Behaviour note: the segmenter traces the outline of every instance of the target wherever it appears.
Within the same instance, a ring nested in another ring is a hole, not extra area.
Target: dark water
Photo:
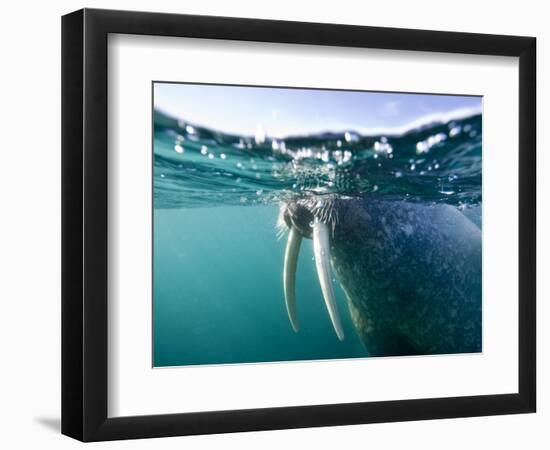
[[[274,140],[260,136],[238,136],[225,134],[173,119],[156,110],[154,141],[154,365],[160,366],[363,357],[367,355],[352,327],[343,293],[335,283],[346,338],[342,343],[337,339],[325,309],[314,266],[310,240],[304,243],[299,260],[297,294],[301,331],[294,334],[287,318],[283,295],[282,274],[285,241],[277,237],[276,221],[280,202],[300,196],[336,194],[351,197],[374,197],[427,202],[444,202],[454,205],[481,226],[481,116],[424,126],[399,136],[362,136],[352,131]]]

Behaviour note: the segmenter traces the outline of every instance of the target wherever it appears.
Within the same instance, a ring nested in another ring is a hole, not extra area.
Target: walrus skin
[[[331,227],[330,249],[332,266],[347,297],[350,314],[356,330],[370,356],[381,356],[468,353],[480,352],[482,348],[482,289],[481,285],[482,269],[481,230],[452,205],[366,199],[341,199],[311,207],[311,202],[289,204],[286,208],[286,223],[297,228],[304,237],[312,237],[308,229],[312,219],[322,217]]]

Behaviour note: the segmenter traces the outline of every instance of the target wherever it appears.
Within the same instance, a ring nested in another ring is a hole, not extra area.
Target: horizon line
[[[363,137],[388,136],[398,137],[403,135],[410,131],[429,125],[438,124],[445,124],[455,120],[460,120],[483,114],[483,106],[480,107],[462,107],[446,112],[430,113],[420,117],[402,126],[373,128],[365,127],[341,129],[329,129],[292,134],[283,135],[279,133],[270,133],[268,128],[261,129],[267,139],[274,140],[282,140],[300,137],[305,137],[328,133],[339,134],[344,134],[348,132],[356,133]],[[161,113],[177,121],[182,121],[189,124],[212,130],[217,132],[254,139],[255,134],[241,134],[223,130],[219,128],[205,125],[177,117],[159,107],[153,106],[153,110]]]

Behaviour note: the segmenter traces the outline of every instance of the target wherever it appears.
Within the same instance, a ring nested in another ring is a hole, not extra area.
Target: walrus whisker
[[[313,227],[313,243],[316,267],[323,295],[327,309],[335,331],[340,341],[344,339],[344,334],[334,292],[331,275],[331,267],[330,242],[329,238],[330,232],[327,224],[315,219]]]
[[[295,227],[291,227],[289,234],[285,252],[284,263],[283,281],[285,301],[288,315],[292,327],[295,332],[299,332],[299,325],[297,317],[296,306],[295,285],[296,287],[296,272],[297,264],[302,238],[299,232]]]

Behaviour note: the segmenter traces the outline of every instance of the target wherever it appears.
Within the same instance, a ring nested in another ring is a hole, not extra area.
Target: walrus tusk
[[[316,267],[323,295],[328,312],[334,328],[339,340],[344,340],[344,334],[333,288],[331,277],[330,248],[329,233],[329,226],[315,219],[313,230],[313,243]]]
[[[290,322],[294,331],[299,332],[299,327],[296,310],[296,295],[295,291],[296,279],[296,274],[297,264],[302,238],[300,234],[296,228],[291,227],[287,243],[284,260],[284,274],[283,278],[285,302]]]

